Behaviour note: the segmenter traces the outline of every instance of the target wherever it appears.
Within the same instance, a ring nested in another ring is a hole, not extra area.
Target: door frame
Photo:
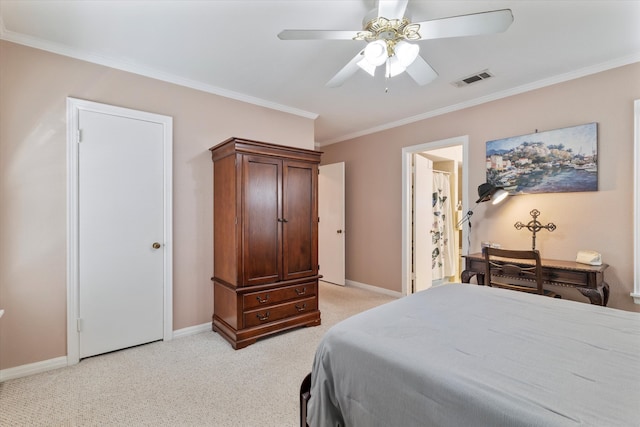
[[[635,191],[634,198],[634,244],[633,242],[634,250],[634,288],[631,295],[634,299],[634,304],[640,304],[640,181],[640,99],[634,100],[634,137],[635,141],[634,148],[634,171],[633,169]]]
[[[412,234],[411,219],[412,211],[412,190],[411,186],[412,166],[412,156],[416,153],[457,145],[462,145],[463,151],[463,164],[462,195],[463,211],[468,205],[468,157],[469,139],[468,135],[464,135],[441,140],[433,141],[412,146],[402,147],[402,295],[409,295],[411,292],[411,285],[412,259],[411,254]],[[463,229],[462,253],[468,253],[468,228]]]
[[[411,154],[412,162],[412,182],[413,188],[411,194],[411,231],[412,251],[408,255],[411,259],[411,282],[407,283],[407,294],[430,288],[433,282],[432,254],[433,248],[432,238],[433,218],[433,177],[434,169],[432,160],[418,153]],[[427,217],[420,220],[422,214]],[[424,257],[420,263],[420,256]]]
[[[79,316],[79,208],[78,190],[79,155],[78,151],[79,127],[79,111],[81,110],[147,121],[160,124],[163,128],[164,183],[164,266],[163,341],[171,340],[173,336],[173,284],[172,197],[172,117],[74,98],[67,96],[67,366],[79,363],[79,335],[77,323]]]

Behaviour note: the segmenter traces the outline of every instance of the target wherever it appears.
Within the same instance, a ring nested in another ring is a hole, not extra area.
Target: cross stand
[[[529,213],[534,219],[530,221],[526,225],[519,221],[513,225],[518,230],[525,228],[532,232],[532,249],[535,250],[536,238],[536,233],[542,229],[545,229],[551,232],[556,229],[556,225],[552,223],[547,223],[549,224],[543,226],[536,218],[541,214],[536,208]]]

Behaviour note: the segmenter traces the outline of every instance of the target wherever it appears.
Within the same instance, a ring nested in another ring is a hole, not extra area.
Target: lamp
[[[377,67],[371,63],[365,58],[362,58],[357,64],[360,68],[367,72],[367,73],[373,77],[375,75],[375,71]]]
[[[473,215],[473,211],[479,203],[485,202],[491,200],[492,205],[496,205],[503,201],[509,193],[505,191],[503,187],[495,186],[489,183],[482,183],[478,188],[478,195],[479,197],[473,209],[469,210],[456,226],[457,229],[465,222],[469,221],[471,216]]]
[[[386,60],[389,55],[386,43],[382,40],[376,40],[367,44],[364,50],[364,56],[367,61],[373,65],[376,66],[382,65]]]
[[[400,62],[396,56],[392,56],[387,59],[385,77],[389,78],[394,77],[400,74],[405,71],[406,71],[406,67]]]
[[[491,200],[493,205],[497,204],[504,200],[508,194],[503,187],[497,187],[489,183],[482,183],[478,188],[478,192],[479,198],[475,203],[479,203]]]
[[[418,56],[420,48],[419,45],[409,43],[403,40],[399,40],[396,44],[394,49],[395,55],[398,60],[405,68],[412,64]]]

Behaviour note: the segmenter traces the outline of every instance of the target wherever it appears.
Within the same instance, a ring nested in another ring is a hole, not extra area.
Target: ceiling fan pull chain
[[[385,71],[385,93],[389,93],[389,87],[391,79],[390,70],[390,57],[387,57]]]

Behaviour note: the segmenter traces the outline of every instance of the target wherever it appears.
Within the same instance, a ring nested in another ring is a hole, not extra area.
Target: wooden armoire
[[[221,334],[236,350],[252,344],[259,338],[299,326],[315,326],[321,323],[318,301],[318,205],[317,195],[318,169],[321,152],[237,138],[231,138],[210,149],[214,166],[214,297],[213,330]]]

